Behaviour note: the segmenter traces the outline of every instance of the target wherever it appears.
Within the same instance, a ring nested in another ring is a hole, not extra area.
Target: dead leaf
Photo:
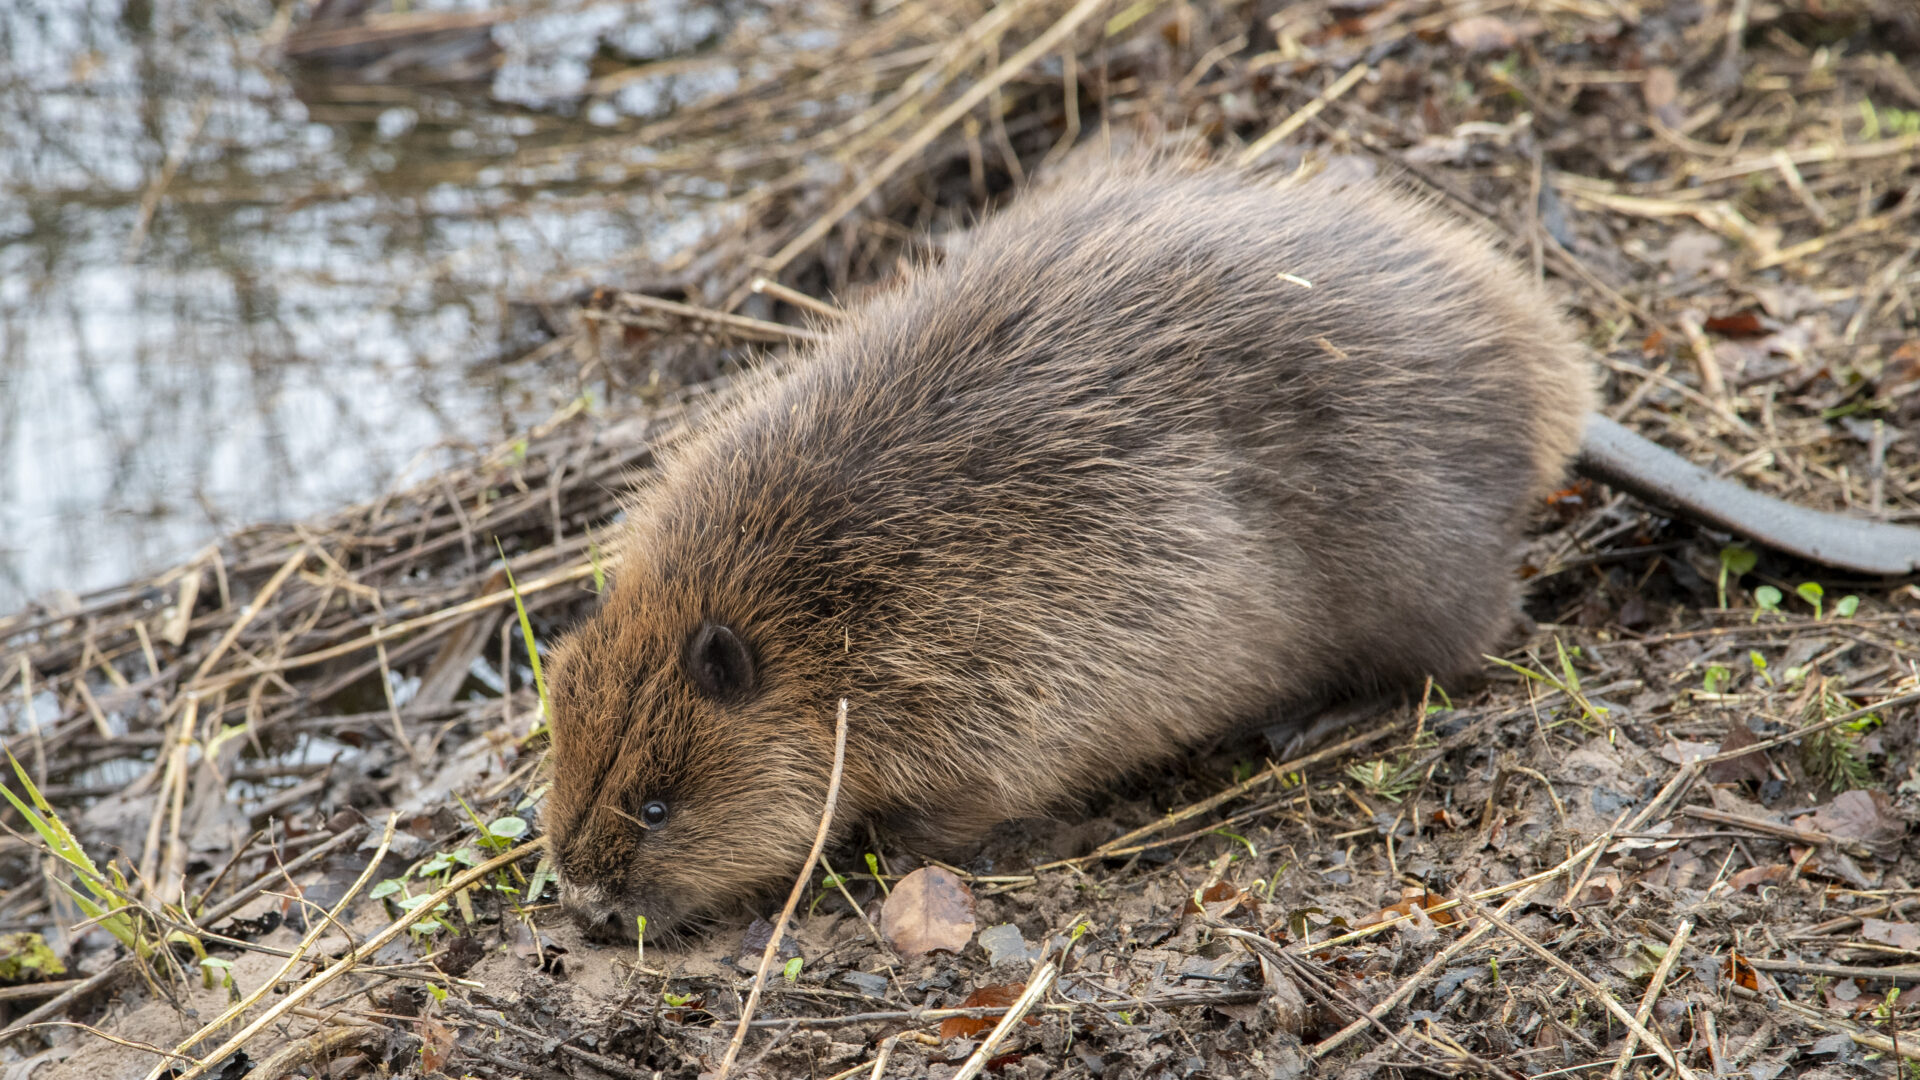
[[[1876,919],[1868,918],[1861,921],[1860,936],[1867,941],[1886,945],[1903,950],[1920,952],[1920,926],[1908,923],[1899,923]]]
[[[1363,929],[1369,926],[1410,915],[1416,910],[1426,913],[1432,908],[1446,902],[1446,897],[1423,890],[1409,889],[1403,891],[1403,899],[1357,921],[1355,925],[1356,929]],[[1428,917],[1434,925],[1448,925],[1458,921],[1459,917],[1454,910],[1429,913]]]
[[[1869,890],[1874,888],[1875,884],[1846,853],[1823,848],[1818,850],[1806,847],[1789,846],[1789,854],[1801,868],[1802,875],[1821,877],[1839,881],[1854,889]]]
[[[1013,1005],[1025,988],[1022,984],[1009,983],[983,986],[970,993],[960,1004],[959,1008],[1004,1008]],[[998,1019],[990,1017],[950,1017],[940,1022],[939,1037],[943,1042],[958,1038],[973,1038],[985,1033],[998,1023]],[[1025,1023],[1036,1026],[1039,1020],[1027,1016]]]
[[[1729,887],[1736,891],[1755,889],[1763,885],[1776,885],[1788,880],[1792,873],[1792,867],[1786,863],[1752,867],[1735,873],[1728,879]]]
[[[1519,35],[1513,27],[1500,18],[1482,15],[1460,19],[1449,26],[1447,32],[1448,38],[1455,46],[1473,54],[1496,52],[1513,48],[1519,40]]]
[[[422,1040],[420,1050],[422,1070],[428,1074],[440,1072],[451,1057],[455,1044],[455,1033],[449,1025],[432,1018],[423,1018],[418,1022],[417,1031]]]
[[[907,874],[893,889],[881,909],[880,928],[891,946],[905,957],[913,957],[937,950],[959,953],[971,939],[975,928],[974,899],[967,885],[951,872],[937,867],[924,867]]]
[[[1662,745],[1656,751],[1661,758],[1675,765],[1684,765],[1694,760],[1711,756],[1719,749],[1714,744],[1673,739]]]
[[[1728,336],[1741,337],[1756,337],[1766,335],[1767,329],[1756,312],[1750,310],[1730,315],[1710,317],[1704,321],[1704,328],[1710,331]]]
[[[1906,832],[1906,823],[1894,809],[1888,796],[1880,790],[1855,790],[1840,793],[1828,804],[1819,808],[1811,815],[1813,828],[1841,839],[1860,842],[1884,857],[1895,854]]]
[[[1206,914],[1215,918],[1222,918],[1243,906],[1250,910],[1257,909],[1258,903],[1254,897],[1223,880],[1215,882],[1202,892],[1198,904],[1190,894],[1183,908],[1183,914]]]
[[[1706,769],[1706,776],[1710,782],[1718,784],[1748,781],[1762,785],[1769,778],[1763,753],[1756,751],[1711,764]],[[1718,751],[1722,753],[1741,749],[1759,741],[1744,722],[1735,722],[1719,744]]]
[[[1876,389],[1882,394],[1888,394],[1898,388],[1920,381],[1920,338],[1904,342],[1893,350],[1883,365],[1880,374],[1875,380]]]
[[[1761,992],[1764,988],[1761,974],[1736,952],[1729,951],[1728,960],[1723,972],[1724,977],[1750,991]]]
[[[762,917],[756,917],[744,931],[735,963],[737,967],[749,972],[757,971],[767,945],[772,940],[773,925]],[[780,945],[776,951],[775,964],[781,964],[802,955],[791,934],[787,934],[782,937]]]
[[[1621,878],[1618,872],[1609,870],[1596,874],[1589,879],[1578,896],[1574,898],[1571,907],[1581,907],[1608,904],[1615,898],[1623,887]]]

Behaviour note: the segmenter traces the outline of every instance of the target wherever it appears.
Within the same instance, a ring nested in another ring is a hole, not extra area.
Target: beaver
[[[543,816],[566,907],[605,930],[672,929],[726,914],[793,880],[816,830],[833,761],[835,704],[844,697],[850,717],[836,832],[879,820],[913,843],[962,846],[1000,821],[1043,813],[1284,708],[1385,693],[1476,668],[1516,620],[1515,554],[1533,514],[1575,461],[1596,397],[1590,364],[1552,299],[1480,235],[1388,185],[1141,165],[1104,167],[1030,195],[977,227],[954,255],[912,271],[774,374],[752,380],[668,456],[632,501],[603,607],[556,646],[551,669],[553,783]]]

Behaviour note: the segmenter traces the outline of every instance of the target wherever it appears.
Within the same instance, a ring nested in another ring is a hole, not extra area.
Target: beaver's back
[[[855,710],[849,793],[864,812],[935,810],[949,833],[1030,811],[1256,717],[1272,705],[1453,673],[1478,661],[1511,620],[1512,552],[1533,505],[1563,474],[1590,403],[1589,377],[1571,335],[1540,288],[1495,257],[1484,240],[1391,191],[1258,182],[1235,173],[1114,172],[1035,195],[977,229],[961,252],[873,302],[781,378],[765,382],[673,458],[633,512],[632,556],[751,633],[766,679],[788,678],[825,702],[845,694]]]

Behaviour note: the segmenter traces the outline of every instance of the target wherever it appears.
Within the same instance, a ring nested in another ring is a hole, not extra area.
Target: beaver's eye
[[[668,816],[668,807],[663,801],[653,800],[644,804],[641,813],[641,818],[648,827],[655,827],[663,824]]]
[[[738,698],[754,688],[755,674],[752,659],[746,647],[729,627],[717,623],[704,623],[693,635],[688,644],[687,668],[692,681],[707,696],[718,699]]]

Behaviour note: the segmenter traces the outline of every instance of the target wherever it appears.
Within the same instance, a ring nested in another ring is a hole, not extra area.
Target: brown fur
[[[570,907],[629,929],[637,913],[657,927],[729,908],[791,881],[811,840],[829,776],[836,700],[851,702],[847,771],[836,823],[888,818],[953,842],[1011,817],[1041,813],[1289,703],[1396,687],[1474,667],[1513,619],[1512,552],[1537,501],[1561,479],[1591,403],[1590,372],[1550,299],[1476,236],[1390,188],[1264,182],[1236,172],[1111,169],[1037,193],[979,227],[960,253],[872,302],[779,377],[760,381],[674,454],[632,509],[614,587],[602,611],[559,646],[554,675],[554,784],[543,815]],[[731,626],[750,652],[758,680],[739,699],[714,701],[692,681],[687,641],[708,620]],[[648,831],[635,824],[652,798],[669,804],[667,822]]]

